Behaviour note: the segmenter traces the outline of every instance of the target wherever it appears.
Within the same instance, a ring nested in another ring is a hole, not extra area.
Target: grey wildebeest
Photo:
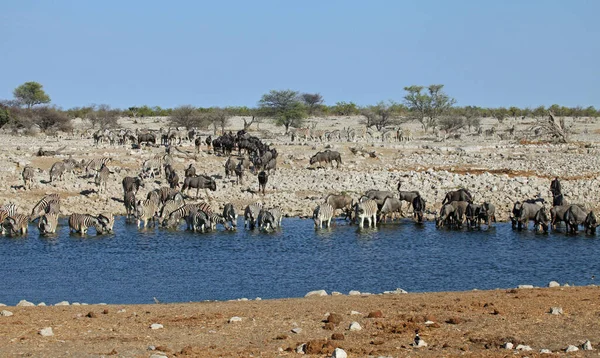
[[[445,196],[444,200],[443,200],[442,204],[446,204],[450,203],[454,201],[458,201],[473,202],[473,198],[469,191],[466,189],[462,188],[457,190],[448,192]]]
[[[187,191],[191,188],[196,188],[197,190],[196,195],[196,199],[198,197],[198,193],[200,189],[207,189],[212,191],[216,191],[216,184],[213,178],[203,175],[195,177],[186,177],[183,184],[182,189],[182,193]],[[208,197],[208,192],[207,195]]]
[[[401,213],[401,202],[399,199],[392,197],[386,197],[379,211],[380,216],[379,221],[386,221],[391,215],[393,221],[393,213]]]
[[[532,199],[522,202],[522,203],[518,201],[514,204],[512,212],[513,216],[511,218],[513,230],[515,228],[522,229],[524,225],[526,230],[530,220],[535,220],[535,216],[538,211],[543,207],[543,199]]]
[[[469,203],[465,201],[454,201],[448,204],[444,204],[440,210],[439,216],[436,220],[436,226],[440,227],[446,225],[452,227],[461,228],[465,220],[465,214]]]
[[[378,208],[380,208],[387,197],[394,197],[394,193],[390,191],[387,191],[379,190],[372,189],[365,192],[364,196],[375,201],[377,204]]]
[[[541,207],[536,213],[534,217],[534,229],[537,231],[542,231],[547,234],[550,220],[548,213],[545,207]]]
[[[330,194],[325,198],[324,202],[328,203],[333,209],[332,215],[335,216],[336,210],[341,210],[346,213],[346,217],[349,217],[349,213],[352,209],[353,199],[349,195],[341,194]]]
[[[571,205],[559,205],[558,206],[554,206],[550,209],[551,223],[551,227],[553,231],[557,228],[558,223],[563,222],[564,222],[564,215]],[[583,211],[586,208],[581,204],[572,204],[575,205],[579,205]]]
[[[341,156],[339,152],[330,150],[325,150],[327,151],[319,152],[312,156],[309,161],[310,165],[317,163],[322,167],[322,163],[329,164],[333,167],[333,161],[337,162],[336,163],[336,168],[339,168],[340,164],[342,164]]]
[[[426,201],[419,195],[418,195],[413,199],[412,203],[413,209],[413,216],[417,223],[422,223],[423,221],[423,214],[426,208]]]
[[[594,234],[598,225],[596,218],[592,210],[588,214],[578,205],[570,205],[564,215],[564,220],[567,228],[567,232],[575,234],[578,232],[578,226],[581,225],[583,226],[586,234]]]
[[[466,219],[467,225],[469,228],[473,228],[480,227],[481,221],[479,215],[481,211],[481,205],[472,203],[469,203],[466,209],[465,215]]]
[[[259,188],[259,192],[263,191],[262,192],[262,194],[265,195],[265,190],[268,180],[268,175],[265,171],[261,171],[258,175]]]

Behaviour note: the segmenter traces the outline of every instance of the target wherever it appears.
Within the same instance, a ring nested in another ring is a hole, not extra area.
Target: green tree
[[[443,90],[443,85],[431,85],[427,87],[427,92],[423,92],[425,87],[415,85],[403,88],[407,93],[404,97],[404,101],[414,118],[420,122],[426,133],[429,128],[434,128],[437,126],[439,117],[449,112],[449,111],[456,102],[453,98],[449,97]]]
[[[100,104],[95,109],[89,116],[90,121],[91,121],[94,128],[97,126],[102,129],[107,128],[115,128],[118,124],[118,119],[121,112],[117,109],[112,109],[109,105],[105,104]]]
[[[301,127],[306,116],[306,109],[301,100],[298,92],[291,90],[272,90],[268,93],[263,95],[258,103],[260,110],[267,115],[274,118],[275,124],[284,126],[286,135],[289,131],[289,127]]]
[[[375,126],[377,130],[381,131],[384,128],[388,126],[398,124],[401,113],[403,107],[392,101],[386,102],[382,101],[377,104],[361,108],[360,112],[365,118],[364,124],[368,127]]]
[[[0,128],[10,121],[10,112],[8,106],[2,105],[4,104],[0,104]]]
[[[40,83],[36,82],[27,82],[14,89],[13,94],[16,100],[25,105],[28,109],[34,106],[34,105],[48,103],[50,102],[50,97],[44,92],[43,87]]]
[[[208,124],[207,118],[201,114],[199,110],[190,105],[185,105],[174,108],[171,112],[170,117],[170,121],[173,126],[178,127],[185,127],[189,129],[196,127],[197,128],[205,128]]]
[[[51,129],[64,131],[66,132],[72,130],[71,120],[67,114],[59,109],[54,107],[42,106],[32,110],[32,117],[33,123],[37,124],[43,132],[45,132]]]
[[[321,94],[317,93],[312,94],[310,93],[303,93],[301,96],[302,100],[306,106],[308,110],[308,115],[313,115],[316,110],[324,103],[324,100]]]
[[[330,108],[330,112],[335,115],[346,116],[356,115],[360,114],[360,110],[359,108],[355,103],[351,102],[345,102],[341,101],[343,102],[338,102],[333,106]]]

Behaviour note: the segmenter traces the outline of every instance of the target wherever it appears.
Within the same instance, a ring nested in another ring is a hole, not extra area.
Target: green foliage
[[[290,126],[295,127],[301,127],[307,114],[304,104],[302,103],[298,91],[289,90],[272,90],[268,93],[263,95],[258,103],[262,115],[274,118],[275,124],[279,126],[281,125],[285,126],[287,135]]]
[[[10,121],[10,112],[8,106],[6,106],[2,104],[0,104],[0,128],[6,124]]]
[[[388,126],[399,124],[399,119],[401,115],[405,111],[405,107],[392,101],[386,102],[381,101],[377,105],[371,106],[366,106],[360,109],[360,113],[365,119],[364,124],[368,127],[376,126],[377,130],[381,130]]]
[[[413,85],[403,89],[408,93],[404,97],[404,102],[408,108],[413,118],[417,119],[421,124],[425,132],[430,128],[435,128],[438,124],[439,117],[448,113],[456,102],[453,98],[449,97],[443,90],[443,85],[431,85],[427,87],[427,92],[422,92],[426,87]]]
[[[186,127],[187,129],[196,128],[206,128],[210,122],[209,122],[207,117],[203,115],[198,109],[190,105],[185,105],[174,108],[171,112],[170,115],[170,121],[173,126],[178,127]]]
[[[324,100],[321,94],[317,93],[312,94],[310,93],[304,93],[300,96],[303,102],[306,106],[308,110],[308,114],[313,115],[316,111],[324,102]]]
[[[94,111],[89,114],[88,117],[91,122],[93,127],[106,128],[112,128],[116,127],[118,123],[118,119],[120,115],[120,111],[117,109],[112,109],[108,104],[102,104],[97,106]]]
[[[14,89],[13,94],[16,100],[23,104],[28,108],[35,106],[33,105],[48,103],[50,102],[50,97],[44,92],[43,87],[40,83],[36,82],[27,82]]]
[[[92,106],[76,107],[67,110],[66,113],[68,117],[73,119],[78,118],[85,119],[89,119],[91,113],[93,113],[95,107],[93,104]]]
[[[67,114],[67,113],[55,107],[44,106],[37,108],[33,109],[30,111],[32,115],[33,123],[37,124],[43,132],[50,130],[72,131],[71,119]]]
[[[356,115],[360,114],[360,109],[355,103],[351,102],[345,102],[341,101],[343,102],[338,102],[333,106],[329,108],[329,112],[332,114],[342,116],[349,116]]]

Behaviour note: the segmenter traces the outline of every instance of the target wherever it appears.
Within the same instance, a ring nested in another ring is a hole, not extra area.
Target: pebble
[[[541,349],[540,352],[540,354],[552,354],[552,351],[548,349]]]
[[[574,352],[579,351],[579,348],[573,345],[569,345],[565,350],[565,352],[569,353],[570,352]]]
[[[357,311],[351,311],[350,314],[353,315],[361,315],[363,314]]]
[[[167,358],[167,356],[163,354],[159,353],[155,353],[151,355],[150,358]]]
[[[361,295],[361,292],[356,290],[353,290],[349,291],[348,295],[351,296],[356,296]]]
[[[351,331],[358,331],[362,330],[362,328],[360,324],[357,322],[355,321],[350,324],[349,329]]]
[[[591,342],[589,340],[585,340],[587,341],[582,345],[582,349],[588,351],[593,350],[593,348]]]
[[[511,342],[506,342],[502,347],[505,349],[512,350],[514,346]]]
[[[518,344],[520,345],[517,345],[516,350],[523,351],[530,351],[534,350],[529,346],[527,345]]]
[[[54,335],[53,331],[51,327],[47,327],[42,329],[37,333],[45,337],[49,337]]]
[[[331,356],[331,358],[347,358],[347,354],[344,350],[340,348],[336,348],[333,352]]]
[[[532,285],[518,285],[518,287],[516,288],[523,289],[531,289],[535,287]]]
[[[69,306],[69,302],[67,301],[62,301],[60,302],[55,304],[55,306]]]
[[[560,284],[556,281],[551,281],[550,283],[549,281],[548,287],[560,287]]]
[[[242,318],[237,316],[233,316],[235,317],[231,317],[228,322],[230,323],[237,322],[241,322],[242,320]]]
[[[6,307],[6,304],[0,303],[0,307]]]
[[[302,332],[302,328],[298,327],[294,328],[290,331],[296,334],[298,334]]]
[[[337,291],[334,291],[330,294],[333,296],[339,296],[343,295],[342,293]]]
[[[556,315],[562,315],[563,313],[563,309],[560,307],[552,307],[550,311],[551,314]]]
[[[36,305],[31,302],[25,300],[21,300],[16,306],[20,306],[25,307],[35,306]]]
[[[400,288],[396,288],[395,290],[391,291],[385,291],[382,293],[387,294],[405,294],[409,293],[405,290]]]
[[[126,311],[126,309],[121,309],[116,312],[118,313],[125,313]]]
[[[2,310],[1,312],[0,310],[0,316],[8,317],[13,315],[14,314],[10,311],[6,310]]]
[[[302,344],[296,347],[296,353],[303,354],[305,353],[306,344],[304,344],[306,343]]]
[[[305,297],[318,296],[326,296],[328,295],[326,291],[324,290],[314,290],[316,291],[311,291],[306,294]]]
[[[413,343],[412,342],[412,346],[417,348],[426,347],[429,345],[421,338],[421,340],[420,338],[417,344]]]
[[[45,302],[41,302],[36,306],[41,307],[46,307],[47,306]]]
[[[159,329],[163,329],[164,328],[162,324],[154,323],[155,324],[151,324],[150,327],[151,329],[155,330]]]

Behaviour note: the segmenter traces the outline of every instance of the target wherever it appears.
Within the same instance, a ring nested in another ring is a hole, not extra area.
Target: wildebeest
[[[553,201],[552,205],[554,206],[558,206],[565,205],[564,197],[563,194],[558,194],[553,196]]]
[[[387,219],[395,213],[401,213],[401,202],[399,199],[392,197],[386,197],[379,211],[380,216],[379,221],[387,221]]]
[[[372,189],[365,192],[364,196],[368,197],[370,199],[374,200],[377,204],[377,205],[379,209],[387,197],[394,197],[394,193],[390,191],[387,191],[379,190]]]
[[[543,205],[543,199],[536,199],[534,200],[527,200],[522,203],[518,201],[514,204],[512,212],[513,216],[511,219],[513,229],[515,228],[522,229],[524,225],[526,230],[530,220],[534,220],[536,214]]]
[[[173,169],[169,175],[167,179],[167,180],[169,184],[170,188],[175,189],[179,187],[179,178],[176,172]]]
[[[444,227],[442,226],[454,227],[456,219],[455,208],[452,204],[443,204],[440,209],[439,214],[436,218],[436,227]]]
[[[268,180],[268,175],[265,171],[261,171],[258,175],[259,189],[259,193],[262,189],[262,191],[263,196],[265,194],[265,190]]]
[[[472,203],[469,203],[466,209],[465,215],[468,228],[472,228],[479,227],[481,222],[479,215],[481,211],[481,205]]]
[[[349,213],[352,209],[353,199],[348,195],[343,194],[339,195],[335,194],[330,194],[325,198],[324,202],[328,203],[333,209],[333,214],[335,217],[335,211],[340,209],[346,213],[346,217],[348,217]]]
[[[408,206],[412,205],[416,197],[420,196],[420,195],[419,191],[404,191],[398,190],[399,200],[408,202]],[[400,214],[403,215],[401,206],[400,209]],[[413,210],[414,212],[414,208],[413,206]],[[400,185],[399,183],[398,188]]]
[[[557,224],[564,221],[564,215],[571,205],[560,205],[558,206],[554,206],[550,209],[551,223],[552,230],[556,230]],[[578,205],[580,206],[582,210],[586,210],[584,206],[580,204],[572,204],[574,205]]]
[[[577,205],[570,205],[564,215],[564,220],[567,228],[567,232],[574,234],[578,232],[578,226],[583,225],[586,235],[587,233],[594,234],[598,224],[595,215],[591,210],[587,215],[581,206]]]
[[[144,184],[141,177],[139,176],[133,177],[129,177],[127,176],[123,178],[122,183],[124,193],[130,192],[130,191],[136,194],[140,187],[144,187]]]
[[[426,208],[426,201],[419,195],[418,195],[413,199],[412,203],[413,209],[413,216],[417,223],[422,223],[423,221],[423,214]]]
[[[339,152],[330,150],[325,150],[327,151],[319,152],[312,156],[309,161],[310,165],[317,163],[320,165],[323,163],[330,164],[333,168],[333,161],[337,162],[336,163],[336,168],[339,168],[340,164],[342,164],[341,156]]]
[[[224,165],[225,171],[225,177],[227,178],[234,172],[236,165],[236,164],[232,158],[230,155]]]
[[[148,145],[151,145],[149,144],[155,145],[156,143],[156,138],[154,134],[150,133],[140,133],[138,136],[138,145],[142,145],[140,144],[145,143]]]
[[[184,177],[192,177],[196,176],[196,170],[192,163],[190,163],[188,167],[189,168],[186,168],[184,173]]]
[[[448,192],[445,196],[444,200],[443,200],[442,204],[448,204],[454,201],[463,201],[471,203],[473,202],[473,198],[469,191],[466,189],[462,188],[457,190]]]
[[[481,221],[485,222],[487,226],[490,226],[491,222],[496,222],[495,211],[495,207],[492,203],[484,202],[481,206],[478,216]]]
[[[212,191],[216,191],[216,184],[213,178],[203,175],[195,177],[189,177],[185,178],[181,191],[184,192],[189,191],[190,188],[196,188],[197,190],[196,195],[196,199],[198,197],[198,193],[200,189],[208,189]]]
[[[534,217],[534,229],[537,231],[542,231],[546,233],[548,230],[550,219],[547,212],[546,208],[542,206],[536,213]]]

